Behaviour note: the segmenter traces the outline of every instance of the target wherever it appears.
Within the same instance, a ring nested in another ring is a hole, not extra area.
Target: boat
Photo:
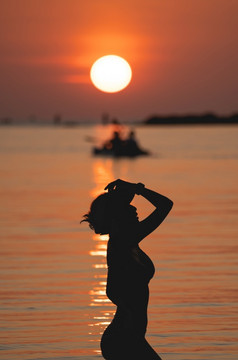
[[[132,158],[140,156],[145,156],[150,155],[149,151],[142,149],[138,144],[135,138],[135,134],[132,130],[126,140],[121,139],[120,135],[118,131],[115,131],[112,138],[108,141],[107,141],[100,147],[94,147],[93,150],[93,155],[105,156],[118,157],[128,157]]]
[[[122,152],[124,153],[116,153],[112,150],[110,149],[100,148],[94,147],[93,150],[93,155],[100,156],[118,157],[131,157],[129,158],[141,156],[147,156],[151,154],[147,151],[142,150],[132,153]]]

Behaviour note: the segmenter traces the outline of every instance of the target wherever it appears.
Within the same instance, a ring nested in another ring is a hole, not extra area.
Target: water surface
[[[153,156],[131,160],[127,159],[94,158],[90,153],[91,143],[85,140],[89,136],[100,138],[108,135],[102,127],[80,127],[76,128],[26,127],[0,127],[0,186],[1,198],[0,215],[1,223],[0,262],[1,292],[0,299],[1,335],[0,358],[6,360],[30,359],[85,360],[101,359],[99,344],[101,334],[112,318],[115,308],[105,296],[106,269],[105,254],[107,238],[94,235],[85,224],[79,224],[82,215],[86,212],[93,197],[100,193],[108,182],[116,178],[120,178],[135,182],[139,181],[169,197],[174,201],[174,208],[163,224],[140,245],[149,254],[156,267],[156,273],[150,284],[149,322],[147,334],[148,340],[164,360],[238,360],[237,339],[237,292],[238,270],[237,245],[238,225],[237,221],[238,205],[238,130],[237,126],[203,127],[137,127],[136,134],[142,146],[153,151]],[[147,215],[152,208],[145,200],[139,198],[134,201],[141,218]]]

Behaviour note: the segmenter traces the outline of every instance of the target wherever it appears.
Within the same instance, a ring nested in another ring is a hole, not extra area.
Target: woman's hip
[[[103,357],[107,360],[130,360],[134,359],[139,360],[162,360],[159,356],[153,349],[146,340],[144,336],[138,335],[132,332],[128,332],[127,330],[123,331],[123,329],[116,329],[111,325],[109,325],[104,332],[101,341],[101,348]]]

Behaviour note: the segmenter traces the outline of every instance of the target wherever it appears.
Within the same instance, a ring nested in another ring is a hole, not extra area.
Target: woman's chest
[[[155,269],[153,263],[147,254],[142,251],[139,247],[134,247],[136,248],[131,249],[131,264],[133,268],[140,273],[143,273],[149,281],[152,278],[155,272]]]
[[[137,246],[129,249],[125,249],[122,253],[119,249],[110,249],[108,252],[108,261],[109,269],[110,273],[117,277],[125,279],[137,281],[137,280],[142,281],[148,283],[154,274],[155,270],[153,263],[147,254],[146,254]]]

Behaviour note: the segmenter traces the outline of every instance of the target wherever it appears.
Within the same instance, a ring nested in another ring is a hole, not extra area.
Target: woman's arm
[[[141,188],[139,192],[137,192],[137,194],[142,196],[147,200],[153,205],[154,205],[156,209],[147,217],[139,223],[138,230],[139,241],[140,241],[157,228],[163,221],[166,217],[170,211],[173,205],[173,202],[168,198],[158,193],[147,188]]]

